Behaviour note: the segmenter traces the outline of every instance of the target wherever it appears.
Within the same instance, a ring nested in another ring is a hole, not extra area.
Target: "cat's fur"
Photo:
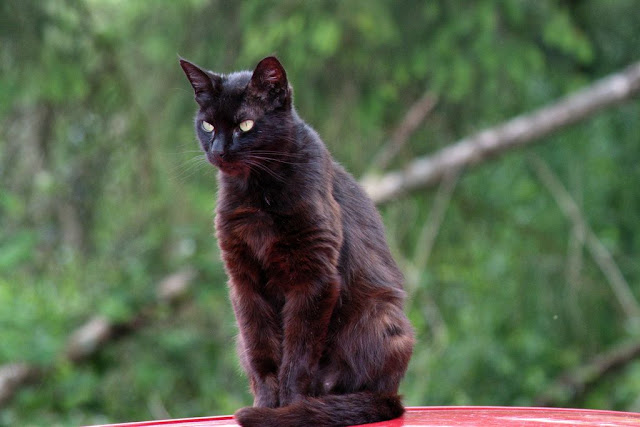
[[[283,67],[275,57],[262,59],[255,70],[222,75],[206,71],[185,60],[180,63],[194,90],[199,109],[196,118],[196,132],[208,160],[219,169],[219,184],[215,223],[216,232],[229,280],[230,297],[239,327],[238,346],[241,363],[249,377],[255,405],[236,411],[236,418],[242,426],[337,426],[382,421],[400,416],[404,410],[397,392],[411,355],[414,341],[412,328],[403,312],[403,278],[388,249],[381,220],[373,204],[353,178],[334,161],[316,132],[298,117],[292,103],[292,92]],[[243,120],[253,120],[253,128],[244,133],[238,126]],[[201,127],[204,120],[216,128],[209,134]]]

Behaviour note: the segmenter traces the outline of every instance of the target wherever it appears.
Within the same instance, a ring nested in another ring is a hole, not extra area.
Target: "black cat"
[[[402,276],[389,252],[381,220],[373,204],[353,178],[334,161],[316,132],[300,119],[292,104],[292,92],[283,67],[275,57],[262,59],[254,70],[221,75],[206,71],[185,60],[180,63],[194,90],[199,109],[195,122],[197,135],[208,160],[219,169],[219,185],[215,224],[217,236],[228,275],[230,297],[239,327],[238,346],[241,363],[248,374],[255,406],[241,409],[234,415],[242,426],[339,426],[389,420],[405,412],[397,392],[411,355],[414,341],[412,328],[403,312]]]

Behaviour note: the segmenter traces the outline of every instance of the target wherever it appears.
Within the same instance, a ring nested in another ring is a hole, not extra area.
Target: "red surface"
[[[608,411],[573,409],[496,407],[415,407],[408,408],[404,416],[394,420],[366,425],[372,427],[417,427],[421,426],[440,427],[546,427],[570,426],[583,427],[626,427],[631,426],[640,427],[640,413],[631,413]],[[148,427],[153,426],[176,427],[194,427],[237,426],[232,416],[141,422],[111,425],[121,427]]]

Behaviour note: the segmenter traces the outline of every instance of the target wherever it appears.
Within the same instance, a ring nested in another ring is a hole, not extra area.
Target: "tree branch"
[[[426,267],[434,244],[441,227],[448,206],[459,178],[460,170],[451,170],[444,176],[433,202],[433,206],[429,216],[429,220],[421,232],[418,240],[415,259],[415,264],[420,271],[423,271]]]
[[[628,284],[607,248],[602,243],[588,225],[583,215],[571,196],[548,166],[537,156],[531,156],[529,161],[541,181],[550,192],[563,213],[581,233],[580,236],[584,236],[584,241],[595,262],[596,262],[609,283],[617,300],[628,318],[640,318],[640,307]]]
[[[472,135],[444,148],[432,155],[416,159],[400,171],[394,171],[379,177],[368,177],[362,180],[362,184],[375,202],[381,204],[397,198],[411,191],[433,185],[440,181],[447,171],[481,163],[491,158],[496,157],[510,150],[524,146],[567,126],[588,118],[598,112],[627,100],[640,92],[640,61],[620,72],[610,75],[575,93],[565,97],[554,103],[528,114],[518,116],[502,124]]]
[[[0,366],[0,407],[7,403],[20,388],[33,381],[40,376],[41,372],[37,367],[24,363],[14,363]]]
[[[408,110],[400,123],[395,129],[391,135],[389,142],[381,149],[375,157],[372,163],[372,169],[384,170],[401,149],[405,146],[411,136],[424,121],[436,105],[437,97],[427,90]]]
[[[195,276],[195,272],[189,268],[168,276],[161,281],[156,288],[157,300],[142,308],[137,314],[127,321],[119,322],[112,322],[102,316],[95,316],[71,334],[68,340],[64,356],[71,363],[79,363],[89,359],[101,350],[108,344],[119,338],[138,330],[149,322],[161,304],[177,306],[185,299],[190,289],[191,282]],[[16,393],[23,387],[46,374],[47,370],[25,363],[13,363],[0,366],[0,408],[7,404]]]
[[[640,342],[633,342],[620,345],[604,353],[597,356],[585,365],[580,366],[560,375],[547,390],[538,396],[535,400],[535,406],[562,406],[566,405],[570,402],[575,401],[586,394],[591,387],[605,376],[622,368],[627,364],[640,357]]]
[[[180,302],[188,292],[191,282],[195,275],[194,271],[186,269],[168,276],[161,281],[156,288],[157,300],[142,309],[130,319],[122,322],[112,322],[102,316],[97,315],[73,332],[68,340],[65,352],[68,359],[73,362],[79,362],[88,359],[104,347],[108,342],[138,330],[150,320],[160,301],[165,304],[174,305]]]

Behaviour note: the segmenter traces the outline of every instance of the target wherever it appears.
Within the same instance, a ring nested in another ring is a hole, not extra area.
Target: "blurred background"
[[[252,68],[262,57],[276,53],[287,69],[300,115],[317,129],[336,158],[357,177],[383,175],[473,133],[548,104],[640,60],[640,14],[636,0],[474,0],[413,1],[409,0],[283,1],[0,0],[0,425],[70,425],[223,414],[252,403],[234,350],[235,327],[212,225],[216,189],[215,170],[200,157],[193,129],[194,95],[178,64],[179,55],[220,73]],[[640,220],[640,103],[636,97],[534,143],[471,167],[437,185],[401,195],[380,205],[391,247],[407,278],[407,309],[419,340],[402,391],[407,405],[549,405],[640,411]],[[575,206],[568,217],[557,202],[562,198]]]

